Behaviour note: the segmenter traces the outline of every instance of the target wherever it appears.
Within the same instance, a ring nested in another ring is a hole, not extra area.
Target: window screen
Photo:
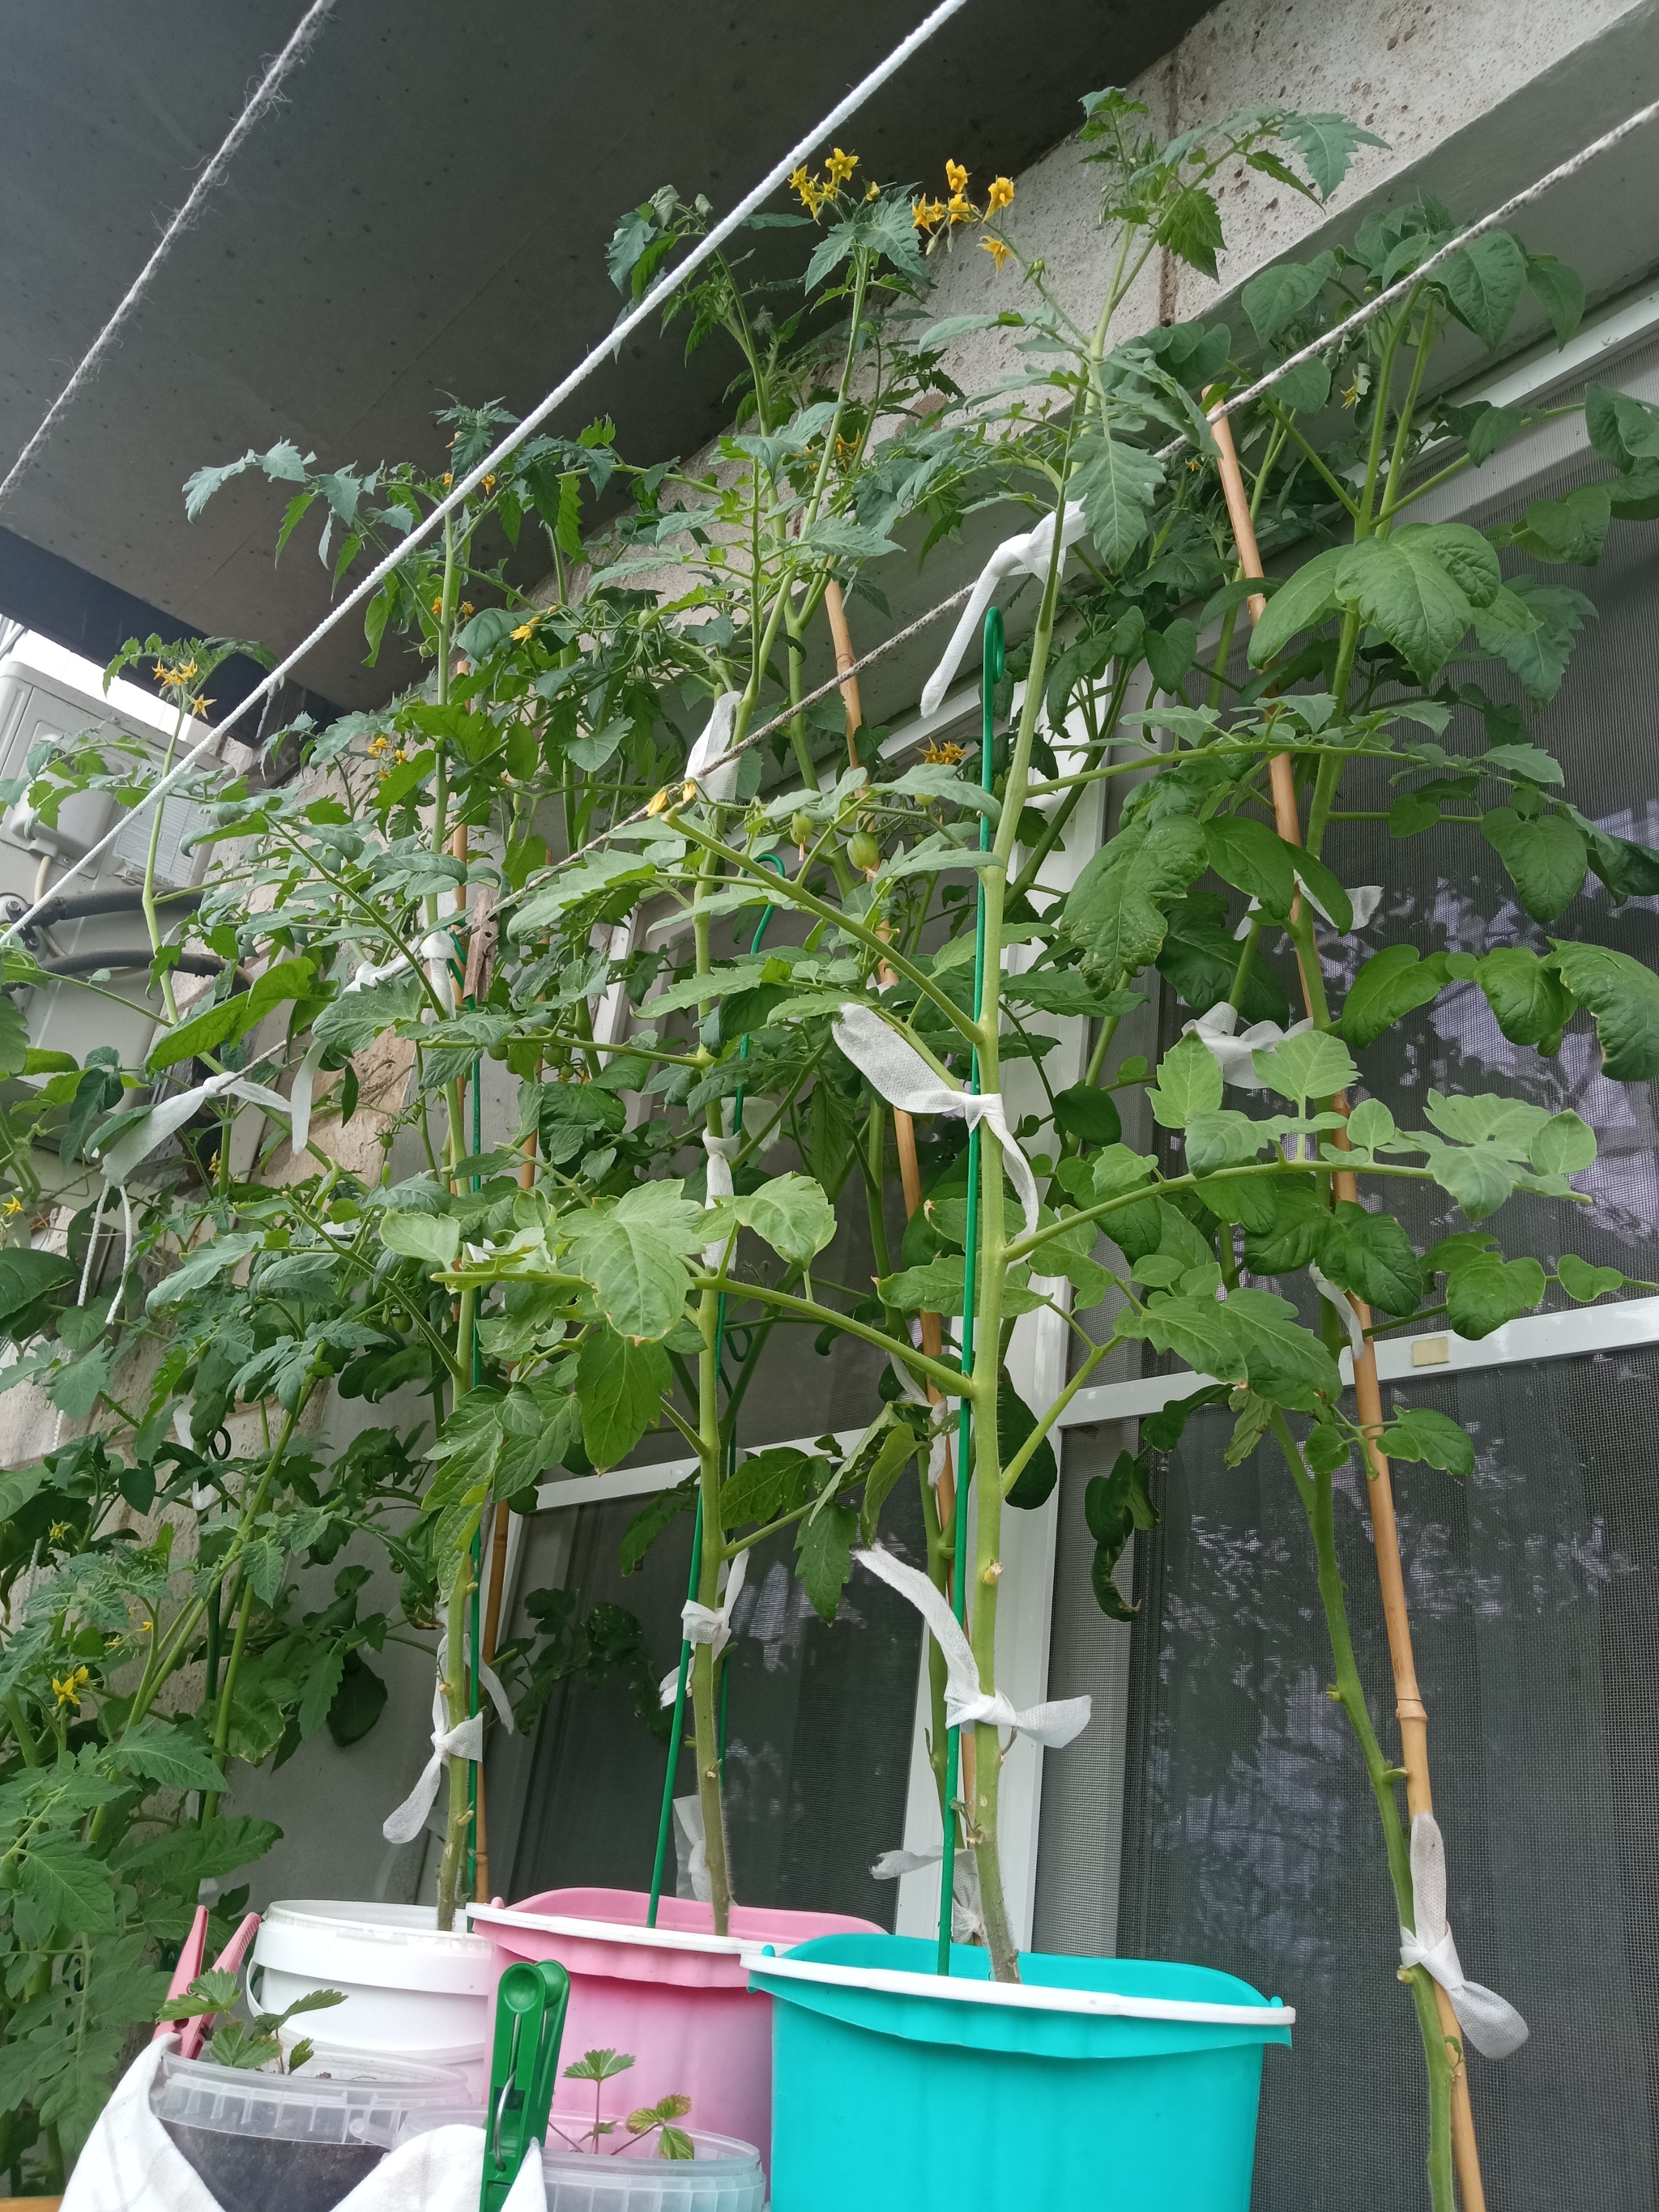
[[[1531,2040],[1501,2065],[1471,2057],[1472,2092],[1489,2201],[1512,2212],[1558,2212],[1571,2205],[1652,2206],[1659,2157],[1659,1845],[1655,1820],[1659,1712],[1650,1683],[1659,1624],[1659,1504],[1650,1445],[1659,1407],[1659,1352],[1486,1370],[1400,1392],[1469,1426],[1478,1464],[1467,1485],[1417,1467],[1396,1474],[1401,1540],[1450,1884],[1450,1920],[1467,1972],[1509,1996],[1529,2021]],[[1398,1942],[1375,1804],[1344,1714],[1324,1696],[1332,1669],[1304,1516],[1272,1448],[1231,1470],[1222,1464],[1228,1416],[1196,1415],[1161,1481],[1162,1528],[1136,1543],[1144,1621],[1134,1650],[1121,1951],[1194,1960],[1236,1972],[1297,2008],[1294,2051],[1267,2055],[1254,2202],[1261,2212],[1327,2212],[1416,2203],[1426,2141],[1424,2069],[1413,2008],[1394,1978]],[[1397,1747],[1387,1647],[1358,1466],[1338,1476],[1338,1539],[1362,1677],[1385,1749]]]
[[[902,1844],[921,1662],[921,1619],[905,1601],[855,1566],[832,1626],[814,1613],[797,1574],[792,1529],[757,1547],[735,1610],[726,1710],[726,1808],[735,1895],[741,1903],[849,1912],[891,1927],[898,1885],[872,1881],[868,1869],[881,1853]],[[595,1686],[578,1679],[556,1690],[540,1721],[512,1877],[514,1896],[569,1885],[649,1887],[667,1747],[635,1717],[629,1687],[615,1675]],[[879,1355],[845,1336],[817,1351],[812,1331],[779,1328],[762,1354],[741,1413],[740,1438],[744,1449],[863,1426],[878,1406]],[[568,1579],[586,1607],[600,1599],[623,1605],[641,1621],[653,1666],[660,1675],[677,1664],[690,1554],[692,1518],[683,1515],[652,1547],[640,1572],[623,1577],[618,1560],[622,1534],[646,1501],[639,1498],[579,1507]],[[838,1236],[814,1265],[822,1282],[866,1283],[875,1271],[868,1229],[856,1205],[843,1205]],[[914,1474],[897,1484],[881,1515],[881,1541],[914,1565],[926,1563],[920,1492]],[[679,1758],[676,1795],[695,1788],[690,1750]],[[677,1441],[657,1437],[639,1455],[672,1455]],[[793,1163],[781,1151],[766,1164],[772,1172]],[[748,1341],[738,1331],[730,1359],[741,1357]],[[888,1231],[896,1251],[900,1221]]]
[[[1532,2025],[1531,2042],[1501,2066],[1472,2058],[1472,2090],[1489,2202],[1520,2212],[1588,2203],[1655,2204],[1659,2040],[1659,1717],[1647,1686],[1659,1608],[1659,1497],[1651,1477],[1659,1353],[1497,1368],[1395,1392],[1466,1423],[1477,1443],[1477,1471],[1466,1485],[1414,1466],[1396,1473],[1401,1538],[1456,1936],[1467,1971],[1516,2002]],[[1198,1416],[1162,1480],[1163,1528],[1137,1545],[1120,1948],[1227,1967],[1298,2008],[1295,2051],[1267,2062],[1255,2201],[1261,2212],[1323,2212],[1420,2201],[1426,2131],[1423,2062],[1412,2008],[1394,1980],[1398,1945],[1376,1809],[1345,1717],[1323,1694],[1332,1670],[1304,1518],[1275,1452],[1225,1468],[1226,1415]],[[1601,1147],[1583,1209],[1517,1194],[1493,1224],[1508,1254],[1577,1252],[1654,1278],[1659,1206],[1652,1088],[1608,1083],[1582,1016],[1553,1060],[1506,1043],[1475,985],[1455,987],[1358,1058],[1362,1087],[1413,1126],[1429,1087],[1516,1095],[1589,1121]],[[1659,790],[1649,738],[1659,538],[1644,526],[1615,526],[1600,568],[1547,571],[1586,592],[1596,608],[1557,702],[1528,708],[1498,663],[1454,672],[1523,707],[1531,734],[1560,760],[1571,799],[1607,830],[1659,845]],[[1607,943],[1659,969],[1659,900],[1614,905],[1595,878],[1561,917],[1541,928],[1520,911],[1495,854],[1474,826],[1395,842],[1382,821],[1335,823],[1324,854],[1345,884],[1385,886],[1376,921],[1327,958],[1338,994],[1368,955],[1394,942],[1474,951],[1562,936]],[[1385,1748],[1399,1744],[1368,1516],[1355,1465],[1339,1478],[1339,1537],[1360,1667]],[[1468,1224],[1435,1188],[1395,1185],[1389,1200],[1420,1246]],[[1581,458],[1504,495],[1504,514],[1605,471]],[[1345,809],[1386,809],[1394,792],[1380,766],[1344,785]],[[1460,711],[1447,743],[1480,750],[1480,720]]]

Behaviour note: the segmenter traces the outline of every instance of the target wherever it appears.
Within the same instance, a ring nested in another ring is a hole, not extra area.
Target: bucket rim
[[[754,1936],[721,1936],[694,1930],[679,1930],[564,1915],[527,1912],[507,1907],[473,1904],[465,1907],[470,1922],[517,1928],[598,1942],[737,1958],[741,1964],[757,1948]]]
[[[1251,2026],[1274,2030],[1296,2025],[1296,2011],[1275,1998],[1254,2006],[1134,1996],[1113,1992],[1005,1983],[891,1968],[852,1966],[771,1954],[750,1943],[743,1960],[750,1974],[763,1980],[802,1981],[835,1987],[1009,2008],[1218,2026]]]

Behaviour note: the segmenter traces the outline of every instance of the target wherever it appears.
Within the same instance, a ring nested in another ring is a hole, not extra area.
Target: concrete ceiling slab
[[[443,442],[432,416],[447,394],[526,410],[611,325],[618,307],[602,258],[617,214],[667,180],[725,207],[921,17],[923,0],[846,0],[832,12],[733,1],[667,9],[569,0],[342,0],[282,106],[260,124],[198,223],[176,246],[118,349],[6,503],[5,530],[99,581],[202,630],[291,647],[328,605],[327,574],[298,539],[272,568],[281,496],[262,481],[238,480],[188,525],[179,488],[193,469],[286,436],[333,465],[411,457],[434,465]],[[0,0],[0,455],[19,450],[129,283],[301,11],[298,0],[76,0],[72,7]],[[981,177],[1017,170],[1074,125],[1081,93],[1133,78],[1206,12],[1206,0],[1030,0],[1018,12],[978,2],[956,18],[844,133],[869,175],[933,179],[953,155]],[[581,398],[574,422],[611,411],[629,455],[647,459],[694,448],[716,424],[726,363],[684,362],[673,333],[664,342],[638,337]],[[395,672],[363,668],[361,632],[350,617],[302,672],[320,693],[353,705],[385,696]]]

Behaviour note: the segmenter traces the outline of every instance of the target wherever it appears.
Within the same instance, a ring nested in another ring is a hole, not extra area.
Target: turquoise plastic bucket
[[[984,1950],[956,1946],[951,1978],[938,1976],[932,1942],[885,1935],[838,1935],[811,1940],[776,1958],[750,1955],[751,1984],[775,1999],[772,2212],[1068,2212],[1087,2205],[1145,2212],[1248,2212],[1263,2046],[1289,2043],[1293,2014],[1234,1977],[1197,1966],[1022,1954],[1020,1986],[991,1984]]]

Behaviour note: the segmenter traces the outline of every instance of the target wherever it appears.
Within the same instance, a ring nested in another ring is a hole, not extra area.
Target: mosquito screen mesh
[[[1659,2167],[1659,1711],[1648,1687],[1659,1617],[1659,1495],[1652,1474],[1659,1353],[1496,1368],[1395,1393],[1450,1413],[1474,1434],[1477,1470],[1467,1485],[1415,1467],[1396,1473],[1402,1544],[1457,1940],[1467,1970],[1521,2007],[1533,2039],[1502,2066],[1472,2060],[1472,2089],[1490,2203],[1518,2212],[1596,2203],[1653,2207]],[[1420,2203],[1425,2128],[1422,2060],[1411,2006],[1395,1979],[1398,1943],[1375,1805],[1342,1711],[1325,1698],[1331,1665],[1302,1510],[1272,1447],[1233,1470],[1224,1467],[1225,1414],[1197,1417],[1162,1479],[1163,1527],[1135,1547],[1141,1617],[1133,1637],[1120,1948],[1226,1966],[1297,2007],[1296,2051],[1267,2063],[1255,2202],[1263,2212],[1325,2212]],[[1582,1017],[1552,1060],[1504,1042],[1476,986],[1456,986],[1359,1059],[1363,1089],[1418,1126],[1428,1088],[1516,1094],[1589,1121],[1601,1146],[1583,1209],[1517,1196],[1492,1224],[1509,1253],[1577,1251],[1649,1279],[1659,1274],[1659,1142],[1651,1086],[1609,1084]],[[1474,951],[1564,936],[1609,944],[1659,967],[1659,900],[1614,907],[1596,882],[1546,928],[1524,915],[1477,826],[1397,842],[1380,819],[1337,822],[1325,854],[1346,884],[1382,883],[1386,896],[1370,929],[1330,951],[1335,996],[1365,957],[1391,942]],[[1596,613],[1558,702],[1526,712],[1529,734],[1557,756],[1574,802],[1607,830],[1659,844],[1659,788],[1650,749],[1654,531],[1616,528],[1600,568],[1549,573],[1586,591]],[[1368,1516],[1355,1464],[1339,1479],[1339,1537],[1362,1672],[1385,1747],[1398,1745]],[[1421,1246],[1468,1224],[1443,1193],[1400,1186],[1389,1200]],[[1510,494],[1504,512],[1604,471],[1576,459]],[[1387,809],[1393,793],[1381,768],[1343,798],[1353,814]],[[1447,744],[1479,750],[1480,722],[1461,709]],[[1492,665],[1470,671],[1499,700],[1520,696]]]
[[[1659,1407],[1659,1353],[1490,1370],[1401,1393],[1468,1424],[1477,1443],[1477,1469],[1467,1485],[1414,1468],[1397,1480],[1402,1545],[1451,1882],[1450,1916],[1466,1969],[1521,2008],[1532,2039],[1501,2066],[1473,2058],[1472,2090],[1491,2202],[1514,2212],[1558,2212],[1568,2205],[1652,2206],[1659,2164],[1659,1847],[1654,1818],[1659,1713],[1648,1685],[1659,1624],[1659,1504],[1650,1440]],[[1271,1447],[1233,1470],[1222,1464],[1227,1416],[1198,1415],[1164,1476],[1162,1529],[1138,1541],[1138,1588],[1151,1628],[1139,1639],[1132,1699],[1132,1802],[1120,1948],[1126,1953],[1194,1959],[1237,1972],[1297,2008],[1295,2050],[1266,2066],[1255,2203],[1265,2212],[1323,2212],[1411,2204],[1425,2142],[1422,2061],[1411,2005],[1394,1978],[1398,1942],[1375,1804],[1343,1713],[1324,1696],[1331,1667],[1303,1510]],[[1339,1482],[1339,1541],[1361,1671],[1385,1743],[1393,1741],[1391,1677],[1357,1463]]]

